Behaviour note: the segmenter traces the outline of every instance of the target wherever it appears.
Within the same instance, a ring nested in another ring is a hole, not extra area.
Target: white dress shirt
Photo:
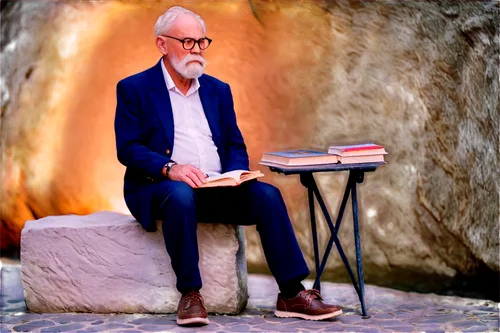
[[[171,159],[179,164],[190,164],[198,168],[209,176],[217,175],[221,173],[221,165],[220,158],[213,140],[211,131],[203,109],[198,90],[200,86],[198,79],[194,79],[192,84],[186,95],[182,94],[177,88],[167,70],[163,61],[161,61],[161,65],[165,81],[170,97],[174,122],[174,144]]]

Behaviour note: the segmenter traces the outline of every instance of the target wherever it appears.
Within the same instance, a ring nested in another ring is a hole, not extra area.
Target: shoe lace
[[[311,290],[306,290],[306,297],[312,300],[315,299],[317,299],[321,301],[323,300],[319,291],[315,289],[309,289]]]
[[[201,304],[204,308],[204,301],[200,293],[193,291],[191,291],[185,296],[185,300],[188,307],[192,306],[190,305],[193,304],[197,304],[195,303]]]

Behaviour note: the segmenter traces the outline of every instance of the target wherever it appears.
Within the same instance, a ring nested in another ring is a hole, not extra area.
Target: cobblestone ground
[[[451,331],[474,332],[499,332],[499,304],[491,301],[426,294],[409,293],[373,286],[366,286],[366,301],[370,319],[361,319],[359,301],[353,287],[347,284],[322,283],[322,294],[327,302],[343,305],[344,314],[332,320],[322,321],[307,321],[296,319],[282,319],[274,317],[273,313],[277,290],[277,286],[271,277],[260,275],[249,275],[249,291],[250,297],[247,309],[237,316],[210,316],[210,324],[201,328],[181,328],[175,324],[176,315],[117,314],[43,313],[29,313],[25,306],[21,284],[19,265],[4,265],[1,271],[1,327],[0,332],[96,332],[100,331],[111,332],[195,332],[245,332],[254,331],[277,332],[334,332],[338,331],[371,332],[438,332]],[[312,282],[307,280],[306,287],[310,287]]]

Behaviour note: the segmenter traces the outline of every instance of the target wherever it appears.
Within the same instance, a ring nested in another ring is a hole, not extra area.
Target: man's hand
[[[191,165],[187,164],[181,165],[183,164],[177,164],[172,166],[167,177],[171,180],[182,181],[194,188],[205,183],[206,175],[199,169]]]

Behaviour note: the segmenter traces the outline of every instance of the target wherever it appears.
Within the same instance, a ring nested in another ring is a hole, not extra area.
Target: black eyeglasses
[[[187,50],[191,50],[194,48],[195,44],[199,44],[198,45],[201,50],[204,50],[208,48],[212,41],[211,39],[207,37],[201,38],[197,40],[192,38],[187,38],[181,39],[174,37],[165,35],[161,35],[161,36],[169,38],[174,39],[181,42],[184,49]]]

